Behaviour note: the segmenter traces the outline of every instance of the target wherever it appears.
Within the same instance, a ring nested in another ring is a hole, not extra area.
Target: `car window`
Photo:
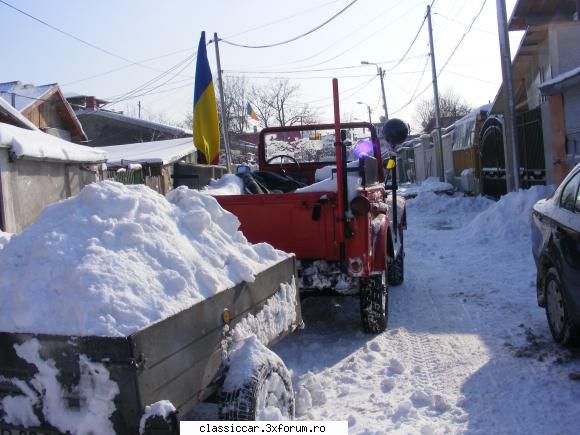
[[[579,172],[569,180],[567,184],[564,189],[561,197],[560,206],[571,211],[574,211],[578,197],[578,186],[580,178],[580,172]]]

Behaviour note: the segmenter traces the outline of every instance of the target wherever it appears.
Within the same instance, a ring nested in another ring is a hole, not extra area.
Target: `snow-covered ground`
[[[357,298],[313,298],[303,301],[302,307],[306,328],[290,336],[275,349],[292,372],[298,401],[298,419],[349,420],[350,434],[416,433],[421,434],[459,433],[504,434],[556,433],[561,434],[578,433],[578,414],[580,399],[580,383],[573,380],[580,371],[579,353],[560,349],[551,339],[544,313],[535,302],[535,268],[530,248],[528,211],[534,201],[549,192],[549,188],[536,188],[531,191],[511,195],[497,203],[484,199],[423,193],[408,202],[408,230],[406,234],[406,279],[404,284],[390,289],[389,328],[378,337],[361,333]]]

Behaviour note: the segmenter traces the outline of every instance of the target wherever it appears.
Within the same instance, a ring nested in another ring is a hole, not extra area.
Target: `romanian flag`
[[[194,96],[193,121],[193,136],[194,144],[198,150],[205,157],[206,163],[213,164],[217,164],[219,160],[220,140],[219,126],[217,106],[211,72],[208,61],[206,47],[205,36],[205,32],[202,32],[198,47],[196,69]]]
[[[247,116],[248,116],[255,121],[259,121],[259,119],[256,113],[251,106],[251,105],[248,101],[246,108]]]

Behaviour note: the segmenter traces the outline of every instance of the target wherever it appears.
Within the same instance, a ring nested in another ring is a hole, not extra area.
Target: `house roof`
[[[49,84],[40,86],[26,85],[19,81],[0,83],[0,96],[10,104],[14,103],[14,108],[20,112],[22,112],[47,95],[58,84]]]
[[[0,83],[0,97],[10,104],[17,110],[25,116],[36,107],[55,95],[57,95],[65,110],[65,114],[72,129],[72,136],[76,137],[80,140],[86,140],[87,138],[82,126],[71,107],[63,95],[59,85],[55,83],[38,86],[26,85],[19,81]]]
[[[106,152],[108,156],[108,164],[112,165],[123,166],[132,163],[153,163],[167,165],[177,161],[186,156],[194,152],[195,148],[191,137],[182,138],[159,141],[135,143],[122,145],[108,146],[97,148]]]
[[[106,161],[106,153],[102,152],[101,150],[72,143],[42,132],[29,130],[0,122],[0,147],[9,149],[18,158],[33,160],[89,163],[97,163]]]
[[[509,30],[514,31],[526,30],[529,26],[539,26],[548,24],[553,22],[564,21],[570,21],[573,15],[576,11],[576,0],[517,0],[512,13],[509,23]]]
[[[536,28],[529,28],[522,39],[520,45],[512,63],[512,78],[516,108],[521,105],[527,103],[527,95],[525,87],[525,82],[522,80],[528,72],[535,57],[537,57],[540,46],[544,40],[548,37],[548,33],[546,29]],[[503,83],[501,84],[490,111],[494,113],[505,112],[506,108],[506,101]]]
[[[81,109],[75,112],[79,119],[90,116],[95,116],[109,119],[125,123],[136,126],[150,129],[173,135],[192,135],[192,131],[187,129],[154,122],[138,118],[131,117],[120,113],[105,110]]]
[[[0,122],[4,122],[6,123],[15,125],[15,126],[31,130],[39,131],[39,129],[30,121],[8,103],[2,98],[0,98]]]

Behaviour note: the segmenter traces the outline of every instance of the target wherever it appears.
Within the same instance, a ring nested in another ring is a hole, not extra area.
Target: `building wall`
[[[580,65],[580,50],[578,49],[580,38],[580,22],[570,22],[570,23],[554,25],[550,27],[549,32],[550,51],[551,63],[551,76],[554,77],[577,67]]]
[[[80,164],[69,164],[57,162],[49,162],[26,160],[17,160],[10,163],[7,149],[0,149],[0,187],[2,191],[2,207],[5,227],[3,231],[14,233],[20,232],[27,226],[36,220],[44,208],[50,204],[77,194],[86,185],[97,180],[97,175],[89,171],[80,169]]]
[[[580,162],[580,85],[579,85],[566,89],[563,93],[563,101],[565,120],[565,130],[567,159],[570,168],[574,167],[576,163]]]

